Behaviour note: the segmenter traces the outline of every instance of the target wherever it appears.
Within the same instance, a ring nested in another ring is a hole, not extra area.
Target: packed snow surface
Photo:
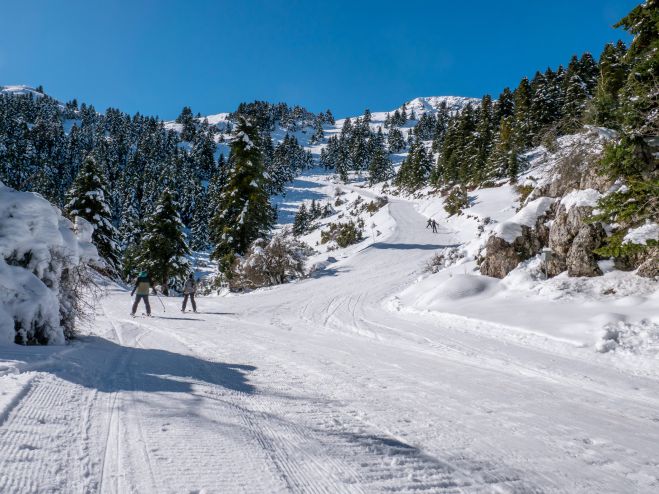
[[[71,345],[43,347],[0,346],[0,492],[215,492],[222,493],[331,492],[519,492],[656,492],[659,482],[659,386],[656,282],[609,270],[604,277],[583,280],[560,277],[545,281],[533,260],[502,281],[475,275],[473,261],[459,262],[418,280],[425,264],[435,253],[455,249],[470,258],[465,238],[475,238],[481,216],[500,223],[516,215],[511,188],[476,190],[464,215],[446,219],[439,199],[430,196],[417,199],[391,198],[378,220],[382,233],[350,248],[318,255],[326,262],[306,280],[237,296],[198,298],[199,313],[180,313],[180,297],[151,302],[156,318],[128,317],[131,298],[125,288],[109,285],[94,322]],[[337,185],[320,173],[295,183],[287,202],[306,191],[331,197]],[[343,187],[349,203],[374,192],[354,186]],[[603,330],[601,349],[584,343],[591,327]],[[441,228],[433,235],[419,211],[436,216]],[[574,327],[570,331],[560,313],[570,310]]]

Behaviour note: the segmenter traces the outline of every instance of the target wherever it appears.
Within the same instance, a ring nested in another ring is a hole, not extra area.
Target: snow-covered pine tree
[[[307,232],[308,228],[310,222],[309,213],[306,206],[304,201],[300,206],[295,216],[292,231],[294,235],[299,236],[303,235]]]
[[[92,239],[100,255],[106,263],[108,268],[108,274],[115,275],[121,267],[119,259],[119,246],[117,242],[119,235],[111,220],[111,212],[108,203],[109,196],[105,177],[93,158],[88,157],[80,170],[72,187],[67,194],[67,202],[65,209],[70,218],[81,217],[89,222],[94,228]]]
[[[209,236],[209,212],[207,192],[201,187],[194,201],[194,210],[192,215],[192,219],[190,227],[190,247],[195,251],[205,251],[208,247],[210,241]]]
[[[395,184],[410,191],[414,191],[427,184],[429,178],[433,168],[432,159],[428,154],[423,143],[416,139],[410,146],[410,150],[408,155],[402,164],[395,178]]]
[[[485,95],[482,99],[476,127],[475,141],[476,153],[474,167],[473,178],[477,184],[482,183],[486,168],[487,161],[491,153],[494,139],[494,129],[492,101],[490,95]]]
[[[405,140],[403,135],[401,131],[396,127],[392,127],[389,132],[387,137],[388,149],[389,153],[398,153],[404,150],[406,146]]]
[[[210,234],[211,242],[214,247],[212,258],[219,261],[223,272],[228,272],[236,254],[243,255],[254,240],[268,234],[275,220],[274,210],[269,201],[267,186],[259,143],[258,130],[244,118],[240,118],[231,143],[230,168],[225,185],[216,200],[217,208],[210,222]]]
[[[507,86],[500,94],[494,105],[494,119],[495,125],[499,125],[502,119],[510,117],[513,115],[514,111],[513,94]]]
[[[528,79],[524,77],[516,89],[513,94],[514,110],[514,119],[512,122],[513,137],[516,144],[520,149],[525,149],[531,146],[534,140],[532,114],[531,112],[532,100],[531,87]]]
[[[147,270],[154,282],[161,285],[163,294],[168,295],[171,283],[182,283],[190,269],[189,262],[186,256],[190,254],[183,230],[183,226],[174,197],[169,188],[165,188],[158,200],[153,211],[145,220],[144,234],[136,258],[138,268]]]
[[[189,107],[185,106],[182,110],[180,115],[176,119],[176,123],[181,124],[182,126],[181,134],[181,138],[185,141],[191,142],[195,139],[196,129],[194,118],[192,111]]]
[[[518,159],[518,151],[513,136],[511,126],[509,121],[511,117],[502,119],[495,141],[493,149],[489,157],[481,180],[485,183],[504,177],[508,177],[513,181],[517,179],[517,175],[519,167]]]
[[[628,67],[624,60],[626,45],[620,40],[616,44],[610,43],[606,44],[600,57],[599,62],[600,75],[594,97],[589,110],[589,121],[595,125],[618,129],[621,123],[618,118],[619,102],[619,93],[625,83],[628,73]]]
[[[139,244],[142,229],[141,229],[139,209],[139,204],[134,193],[130,193],[126,198],[122,207],[121,218],[121,223],[119,231],[120,246],[122,251],[124,251],[130,246]]]
[[[369,172],[369,182],[371,186],[376,183],[391,179],[395,174],[395,172],[392,164],[388,157],[383,145],[378,145],[373,152],[368,168]]]
[[[310,139],[310,144],[317,144],[321,142],[324,137],[323,119],[319,115],[314,121],[314,132]]]
[[[198,177],[207,181],[214,172],[215,162],[214,154],[217,146],[214,141],[213,136],[209,128],[206,120],[195,134],[191,154],[191,158],[195,165],[195,169]]]

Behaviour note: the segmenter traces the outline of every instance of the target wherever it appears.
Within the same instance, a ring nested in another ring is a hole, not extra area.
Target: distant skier
[[[134,316],[139,303],[143,298],[147,316],[151,316],[151,310],[148,295],[149,297],[149,291],[152,286],[151,280],[146,271],[141,271],[136,280],[135,285],[131,293],[131,297],[136,291],[137,293],[132,308],[131,315]]]
[[[438,225],[434,218],[433,220],[432,218],[431,227],[432,225],[432,232],[434,233],[438,233],[438,228],[437,230]]]
[[[432,220],[433,222],[432,218],[428,218],[427,222],[426,229],[431,227],[432,225]]]
[[[197,313],[195,300],[194,296],[196,292],[197,286],[193,274],[190,274],[184,285],[184,295],[181,312],[185,312],[186,306],[189,297],[193,310],[193,312]]]

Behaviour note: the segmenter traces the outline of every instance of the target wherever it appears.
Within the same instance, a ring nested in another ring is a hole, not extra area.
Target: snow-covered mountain
[[[39,98],[44,96],[43,92],[38,91],[34,88],[24,85],[9,85],[5,86],[0,86],[0,94],[21,95],[31,95],[34,97]]]
[[[405,137],[423,115],[427,113],[436,114],[444,106],[452,114],[459,113],[468,105],[478,106],[480,99],[467,97],[453,96],[430,96],[426,97],[418,97],[408,101],[393,109],[382,111],[371,111],[371,121],[370,126],[374,130],[381,126],[384,134],[388,135],[388,130],[385,126],[386,115],[392,115],[397,111],[401,111],[405,108],[408,116],[414,114],[417,119],[411,119],[400,129]],[[364,117],[364,113],[337,119],[334,125],[324,124],[325,139],[314,145],[309,142],[313,133],[313,127],[309,125],[297,125],[294,130],[278,124],[272,132],[272,139],[275,144],[281,142],[287,134],[295,136],[299,144],[309,150],[317,158],[320,154],[320,150],[325,147],[328,138],[339,133],[347,118],[353,120]],[[218,146],[216,154],[228,154],[228,144],[231,138],[230,134],[227,130],[230,119],[231,113],[226,112],[202,116],[195,119],[199,122],[207,121],[209,125],[217,128],[215,139]],[[180,132],[183,126],[171,120],[165,122],[165,127]]]

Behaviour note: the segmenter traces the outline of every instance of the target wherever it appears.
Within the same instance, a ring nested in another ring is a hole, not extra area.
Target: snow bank
[[[555,201],[555,199],[547,197],[540,197],[530,202],[509,220],[496,225],[492,231],[494,235],[505,240],[510,243],[514,242],[516,238],[522,235],[522,226],[532,227],[536,224],[538,218],[545,214]]]
[[[657,223],[649,222],[634,229],[629,230],[623,240],[623,244],[632,243],[642,245],[647,245],[648,241],[652,240],[659,241],[659,226]]]
[[[92,227],[84,219],[78,219],[76,227],[67,219],[63,217],[60,211],[37,193],[19,192],[0,183],[0,343],[13,342],[17,329],[25,342],[35,338],[52,343],[60,343],[64,341],[63,329],[60,325],[61,310],[60,299],[62,295],[60,285],[63,274],[69,269],[82,263],[99,262],[97,251],[91,242]]]

